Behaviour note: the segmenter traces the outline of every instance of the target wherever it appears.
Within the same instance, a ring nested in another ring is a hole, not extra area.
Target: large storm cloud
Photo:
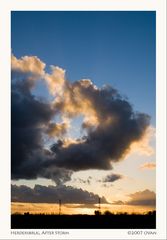
[[[94,86],[91,81],[86,80],[82,80],[71,84],[68,81],[64,87],[64,93],[55,99],[54,107],[59,110],[60,113],[65,115],[65,117],[72,117],[80,115],[84,117],[82,128],[86,130],[87,133],[82,140],[64,147],[63,141],[58,146],[55,142],[56,164],[61,167],[66,167],[73,170],[100,169],[111,169],[111,162],[116,162],[124,158],[124,157],[128,152],[132,143],[140,140],[143,136],[150,123],[150,118],[147,114],[134,112],[133,108],[129,102],[120,96],[120,95],[116,90],[111,87],[107,86],[100,89]]]
[[[110,86],[105,86],[101,88],[97,88],[90,80],[80,80],[72,83],[65,78],[65,71],[58,67],[52,67],[52,71],[50,74],[45,72],[45,64],[36,57],[24,57],[20,59],[12,56],[12,94],[11,99],[12,103],[11,107],[12,113],[11,124],[12,136],[11,140],[12,146],[12,179],[33,179],[39,177],[49,178],[54,180],[58,184],[68,181],[73,171],[92,169],[112,169],[112,164],[123,159],[130,149],[132,143],[140,141],[143,137],[149,126],[150,122],[150,118],[147,114],[135,112],[132,107],[129,101],[121,96],[117,90]],[[80,116],[83,120],[81,128],[84,133],[80,139],[69,139],[66,135],[70,128],[70,121],[74,118]],[[48,86],[49,93],[48,101],[37,97],[32,90],[36,87],[36,83],[40,79]],[[45,140],[47,139],[52,140],[51,148],[46,147]],[[56,117],[60,118],[62,122],[57,122]]]

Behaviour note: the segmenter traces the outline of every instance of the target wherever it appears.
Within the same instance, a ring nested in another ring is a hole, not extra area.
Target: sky
[[[18,202],[26,203],[53,204],[56,199],[63,198],[65,204],[96,204],[100,196],[102,203],[112,206],[126,206],[138,209],[153,208],[155,204],[155,170],[156,166],[155,151],[155,89],[156,85],[155,72],[155,12],[119,12],[115,11],[107,12],[84,12],[80,11],[74,12],[67,11],[63,12],[16,12],[11,13],[12,82],[12,175],[12,199],[18,212],[19,211]],[[40,195],[40,200],[34,196]],[[48,199],[44,198],[48,193]]]

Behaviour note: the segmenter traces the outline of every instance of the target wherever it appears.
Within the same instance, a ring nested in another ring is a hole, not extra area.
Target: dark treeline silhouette
[[[108,211],[103,214],[99,211],[95,211],[95,215],[62,215],[34,214],[24,213],[24,215],[20,214],[11,214],[11,228],[14,229],[138,229],[136,228],[143,229],[156,229],[156,211],[151,211],[146,214],[136,214],[120,213],[114,214]]]

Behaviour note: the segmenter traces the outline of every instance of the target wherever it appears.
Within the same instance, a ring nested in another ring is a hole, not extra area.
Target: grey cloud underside
[[[147,206],[155,206],[156,204],[156,200],[154,199],[145,199],[141,200],[136,200],[135,202],[135,200],[127,202],[126,204],[131,205]]]
[[[156,196],[155,192],[151,191],[147,189],[146,190],[137,192],[134,193],[129,195],[130,199],[129,201],[124,201],[126,202],[120,201],[116,201],[111,204],[122,205],[131,205],[146,206],[150,206],[155,207],[156,205]]]
[[[43,133],[46,134],[48,129],[51,125],[55,116],[63,114],[65,110],[65,106],[66,102],[62,99],[53,106],[50,102],[47,102],[36,97],[32,93],[32,87],[34,87],[35,82],[29,79],[28,74],[18,73],[12,74],[12,103],[11,110],[12,112],[11,125],[12,137],[11,135],[12,153],[12,175],[12,179],[34,179],[42,177],[54,180],[57,184],[61,184],[66,181],[70,180],[73,171],[92,169],[112,169],[112,163],[116,162],[121,160],[127,152],[132,142],[140,140],[150,123],[150,118],[147,114],[141,113],[135,113],[131,105],[128,101],[121,97],[119,93],[113,88],[108,86],[100,89],[96,88],[91,84],[84,85],[81,80],[70,84],[66,80],[67,90],[71,98],[71,102],[74,108],[78,108],[80,104],[75,95],[75,88],[79,89],[81,98],[89,101],[94,112],[96,113],[99,124],[95,127],[83,123],[83,127],[87,132],[83,139],[74,144],[64,147],[62,139],[57,141],[49,150],[44,149]],[[114,120],[110,124],[105,121],[110,118]]]
[[[146,190],[137,192],[133,194],[130,194],[129,196],[131,199],[127,202],[126,203],[126,204],[133,205],[139,205],[152,206],[156,206],[156,196],[155,192],[151,191],[147,189]]]
[[[96,194],[69,186],[62,185],[58,186],[47,186],[49,187],[39,185],[35,185],[35,187],[34,188],[30,188],[24,185],[19,186],[13,185],[11,187],[11,201],[14,202],[19,202],[40,203],[58,203],[60,198],[62,202],[62,204],[73,204],[97,204],[100,197]],[[101,199],[101,203],[107,203],[107,201],[103,196]]]

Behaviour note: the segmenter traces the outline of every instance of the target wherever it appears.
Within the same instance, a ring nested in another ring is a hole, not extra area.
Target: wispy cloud
[[[114,182],[123,178],[124,176],[119,174],[115,174],[114,173],[107,175],[103,180],[103,182]]]
[[[145,169],[148,170],[154,170],[156,167],[156,163],[152,162],[147,162],[143,164],[140,166],[140,169],[145,170]]]

